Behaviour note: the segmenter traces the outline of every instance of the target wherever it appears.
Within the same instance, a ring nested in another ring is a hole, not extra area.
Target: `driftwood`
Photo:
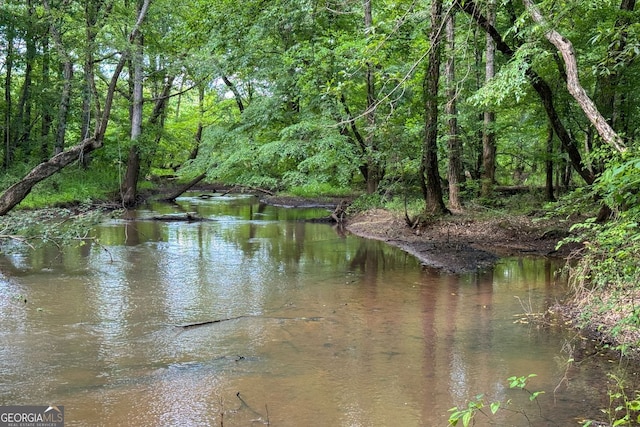
[[[346,216],[346,211],[349,205],[349,201],[344,200],[343,201],[339,203],[331,214],[331,217],[337,224],[342,225]]]
[[[210,219],[199,217],[188,213],[184,215],[171,215],[155,216],[151,217],[151,220],[158,221],[178,221],[193,222],[206,221],[210,221]]]
[[[219,319],[188,324],[180,325],[176,326],[183,329],[188,329],[197,327],[202,326],[214,324],[228,321],[237,320],[243,318],[251,317],[255,317],[256,316],[244,315],[240,315],[242,316],[230,317],[232,318]]]
[[[206,173],[202,173],[191,181],[183,186],[179,188],[162,199],[163,201],[170,202],[174,202],[176,198],[180,196],[201,181],[206,177]]]

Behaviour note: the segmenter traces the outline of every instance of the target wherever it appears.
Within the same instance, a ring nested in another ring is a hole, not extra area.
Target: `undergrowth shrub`
[[[574,212],[579,203],[599,201],[611,209],[610,219],[599,223],[595,216],[578,223],[572,227],[573,235],[560,243],[579,243],[582,247],[576,252],[577,262],[571,267],[570,280],[575,292],[575,301],[584,322],[600,328],[603,334],[619,344],[618,349],[624,352],[637,347],[640,343],[640,336],[637,332],[640,322],[640,156],[628,154],[622,159],[610,162],[606,170],[588,190],[576,192],[572,195]]]

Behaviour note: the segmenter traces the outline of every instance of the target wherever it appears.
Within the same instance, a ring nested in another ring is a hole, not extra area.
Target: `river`
[[[347,235],[326,224],[302,221],[328,215],[324,208],[289,209],[263,205],[250,196],[220,196],[202,198],[195,192],[173,204],[153,204],[133,212],[128,218],[108,221],[91,232],[95,240],[63,247],[51,246],[5,253],[0,260],[0,405],[64,405],[66,426],[446,426],[452,406],[464,407],[481,393],[486,404],[500,400],[508,409],[491,416],[488,406],[475,416],[476,426],[570,426],[585,417],[602,417],[600,410],[608,405],[606,394],[607,374],[618,365],[592,356],[571,364],[582,343],[570,331],[527,321],[523,314],[540,313],[566,293],[557,261],[539,258],[506,258],[483,272],[458,275],[444,274],[421,266],[414,257],[383,243]],[[507,377],[534,375],[524,389],[510,389]],[[187,222],[168,217],[189,212],[208,220]],[[545,391],[532,403],[529,392]]]

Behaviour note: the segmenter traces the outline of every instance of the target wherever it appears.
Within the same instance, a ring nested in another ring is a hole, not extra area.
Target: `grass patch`
[[[348,197],[353,194],[353,190],[345,187],[337,187],[328,183],[311,183],[300,186],[293,187],[287,192],[294,196],[308,198],[321,197]]]
[[[19,208],[30,209],[36,209],[74,203],[90,203],[113,198],[114,193],[119,187],[120,181],[116,170],[111,170],[94,168],[87,170],[76,168],[68,168],[45,180],[35,185],[30,194],[19,204]]]

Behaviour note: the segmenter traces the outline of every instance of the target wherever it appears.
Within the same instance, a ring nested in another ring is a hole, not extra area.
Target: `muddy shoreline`
[[[350,233],[361,237],[383,241],[399,248],[413,255],[426,266],[452,273],[470,272],[490,266],[504,256],[538,256],[558,258],[562,259],[568,257],[572,248],[568,246],[557,248],[558,242],[568,235],[569,224],[522,215],[483,216],[471,211],[444,216],[415,228],[409,227],[401,214],[382,209],[373,209],[346,216],[343,226]],[[302,207],[309,206],[334,208],[343,200],[337,198],[309,199],[289,197],[263,196],[260,201],[269,204],[290,207]]]

